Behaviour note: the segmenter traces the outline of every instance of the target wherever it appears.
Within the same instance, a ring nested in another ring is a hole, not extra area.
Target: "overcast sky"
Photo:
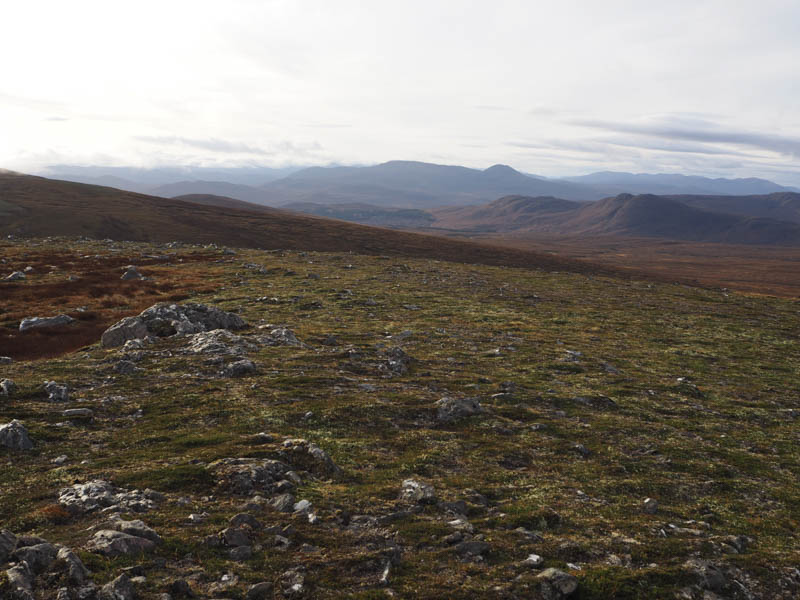
[[[673,0],[666,2],[607,0],[403,0],[272,0],[46,1],[28,0],[3,6],[0,40],[0,167],[32,172],[56,163],[104,165],[208,165],[370,164],[398,158],[485,168],[501,162],[527,172],[556,176],[609,170],[765,177],[786,184],[800,185],[800,2],[796,0]]]

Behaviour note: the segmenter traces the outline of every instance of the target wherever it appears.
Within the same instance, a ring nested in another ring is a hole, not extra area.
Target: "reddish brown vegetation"
[[[82,258],[63,252],[36,251],[10,257],[11,270],[32,266],[32,275],[24,282],[0,283],[0,355],[26,360],[56,356],[96,343],[105,329],[123,316],[137,313],[159,301],[178,301],[189,297],[187,290],[208,291],[212,287],[199,276],[188,276],[185,268],[180,273],[156,259],[137,259],[137,263],[148,276],[154,277],[156,281],[121,281],[120,276],[125,265],[131,262],[131,257]],[[19,332],[19,323],[23,318],[33,316],[52,316],[61,313],[66,314],[77,320],[69,325],[55,328],[37,329]],[[208,255],[197,255],[184,257],[201,263],[208,260]],[[77,276],[77,280],[68,282],[67,275]]]

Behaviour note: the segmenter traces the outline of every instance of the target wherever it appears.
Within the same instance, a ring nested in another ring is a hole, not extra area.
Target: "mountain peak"
[[[513,168],[507,165],[503,164],[496,164],[484,170],[484,173],[497,175],[502,174],[519,174],[519,172]]]

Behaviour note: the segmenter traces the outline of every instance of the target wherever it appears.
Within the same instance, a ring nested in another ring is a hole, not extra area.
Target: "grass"
[[[90,254],[99,265],[137,262],[142,255],[170,255],[152,266],[159,276],[132,302],[112,267],[96,280],[75,283],[69,306],[81,301],[103,324],[142,309],[141,304],[180,294],[239,313],[254,326],[243,335],[258,335],[260,324],[288,325],[309,347],[263,347],[248,356],[258,364],[257,375],[223,380],[207,356],[183,355],[181,339],[163,339],[142,354],[135,375],[121,376],[111,370],[121,353],[100,349],[97,336],[75,352],[64,348],[0,368],[21,387],[18,396],[0,404],[0,422],[22,418],[37,445],[29,454],[0,453],[0,521],[8,528],[80,548],[102,516],[66,517],[53,508],[60,486],[105,477],[128,489],[150,487],[167,495],[168,501],[141,517],[166,540],[154,555],[136,559],[150,570],[139,596],[155,599],[167,582],[192,570],[203,575],[192,584],[201,595],[225,572],[236,572],[241,582],[224,596],[242,598],[249,583],[277,580],[286,569],[304,565],[313,597],[387,598],[378,581],[392,547],[401,549],[388,586],[400,597],[493,597],[500,594],[537,597],[535,573],[519,564],[532,551],[545,557],[545,565],[569,570],[580,579],[579,598],[669,598],[698,579],[684,566],[689,558],[702,558],[743,570],[756,597],[771,597],[800,559],[797,477],[800,473],[797,421],[786,410],[799,408],[800,356],[796,343],[800,316],[795,302],[683,286],[563,273],[333,253],[240,251],[235,255],[191,246],[173,249],[135,243],[62,241],[0,242],[8,270]],[[222,491],[205,465],[224,457],[275,457],[288,437],[305,437],[326,450],[344,471],[340,479],[306,479],[296,496],[311,500],[322,522],[314,527],[301,517],[266,511],[257,515],[266,525],[295,525],[289,551],[264,548],[243,564],[229,560],[226,550],[206,547],[202,539],[223,529],[243,501]],[[452,518],[435,505],[361,529],[339,526],[341,513],[381,518],[408,508],[397,501],[401,482],[410,476],[432,483],[440,500],[466,502],[470,522],[491,546],[484,561],[462,561],[445,541]],[[46,314],[57,295],[45,293],[53,275],[38,266],[4,306],[6,323],[17,318],[29,298]],[[479,397],[484,413],[449,425],[436,422],[434,402],[445,395]],[[399,345],[415,359],[408,374],[388,376],[383,351]],[[85,555],[98,581],[108,581],[130,561]],[[40,388],[46,378],[71,385],[73,399],[65,406],[49,404]],[[729,535],[746,535],[754,540],[745,554],[729,554],[723,540]],[[96,417],[63,425],[62,409],[91,406]],[[660,508],[654,516],[640,510],[644,497],[657,498]],[[186,524],[191,512],[210,515],[202,525]],[[274,435],[274,443],[255,443],[253,435],[263,431]],[[700,533],[663,534],[671,524]],[[265,264],[267,273],[241,268],[244,263]],[[541,542],[515,531],[519,526],[539,534]],[[60,453],[70,458],[63,467],[50,463]],[[338,337],[338,347],[321,344],[330,333]],[[320,548],[318,552],[300,552],[303,542]],[[587,458],[574,451],[576,443],[591,451]],[[476,491],[488,500],[486,508],[473,500]],[[577,401],[604,396],[614,403]],[[276,304],[257,301],[263,296],[280,298]]]

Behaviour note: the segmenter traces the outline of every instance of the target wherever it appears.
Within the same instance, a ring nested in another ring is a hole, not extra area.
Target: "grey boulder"
[[[0,445],[15,451],[25,451],[33,448],[33,443],[30,438],[27,431],[21,422],[13,419],[10,423],[0,426]]]
[[[482,410],[480,403],[476,398],[458,398],[444,397],[435,403],[437,408],[437,421],[444,423],[449,423],[465,417],[480,414]]]
[[[216,329],[236,330],[246,327],[245,321],[237,315],[217,308],[195,303],[177,304],[160,303],[148,308],[137,316],[123,319],[104,332],[101,339],[102,346],[108,348],[122,346],[127,340],[142,339],[148,336],[165,337],[181,334],[193,334]]]
[[[150,552],[155,549],[156,543],[148,539],[128,534],[120,531],[112,530],[101,530],[96,532],[86,547],[90,551],[110,557],[135,555]]]
[[[72,323],[76,320],[66,315],[63,314],[52,317],[29,317],[22,320],[19,326],[19,331],[22,332],[36,328],[46,328],[67,325]]]

